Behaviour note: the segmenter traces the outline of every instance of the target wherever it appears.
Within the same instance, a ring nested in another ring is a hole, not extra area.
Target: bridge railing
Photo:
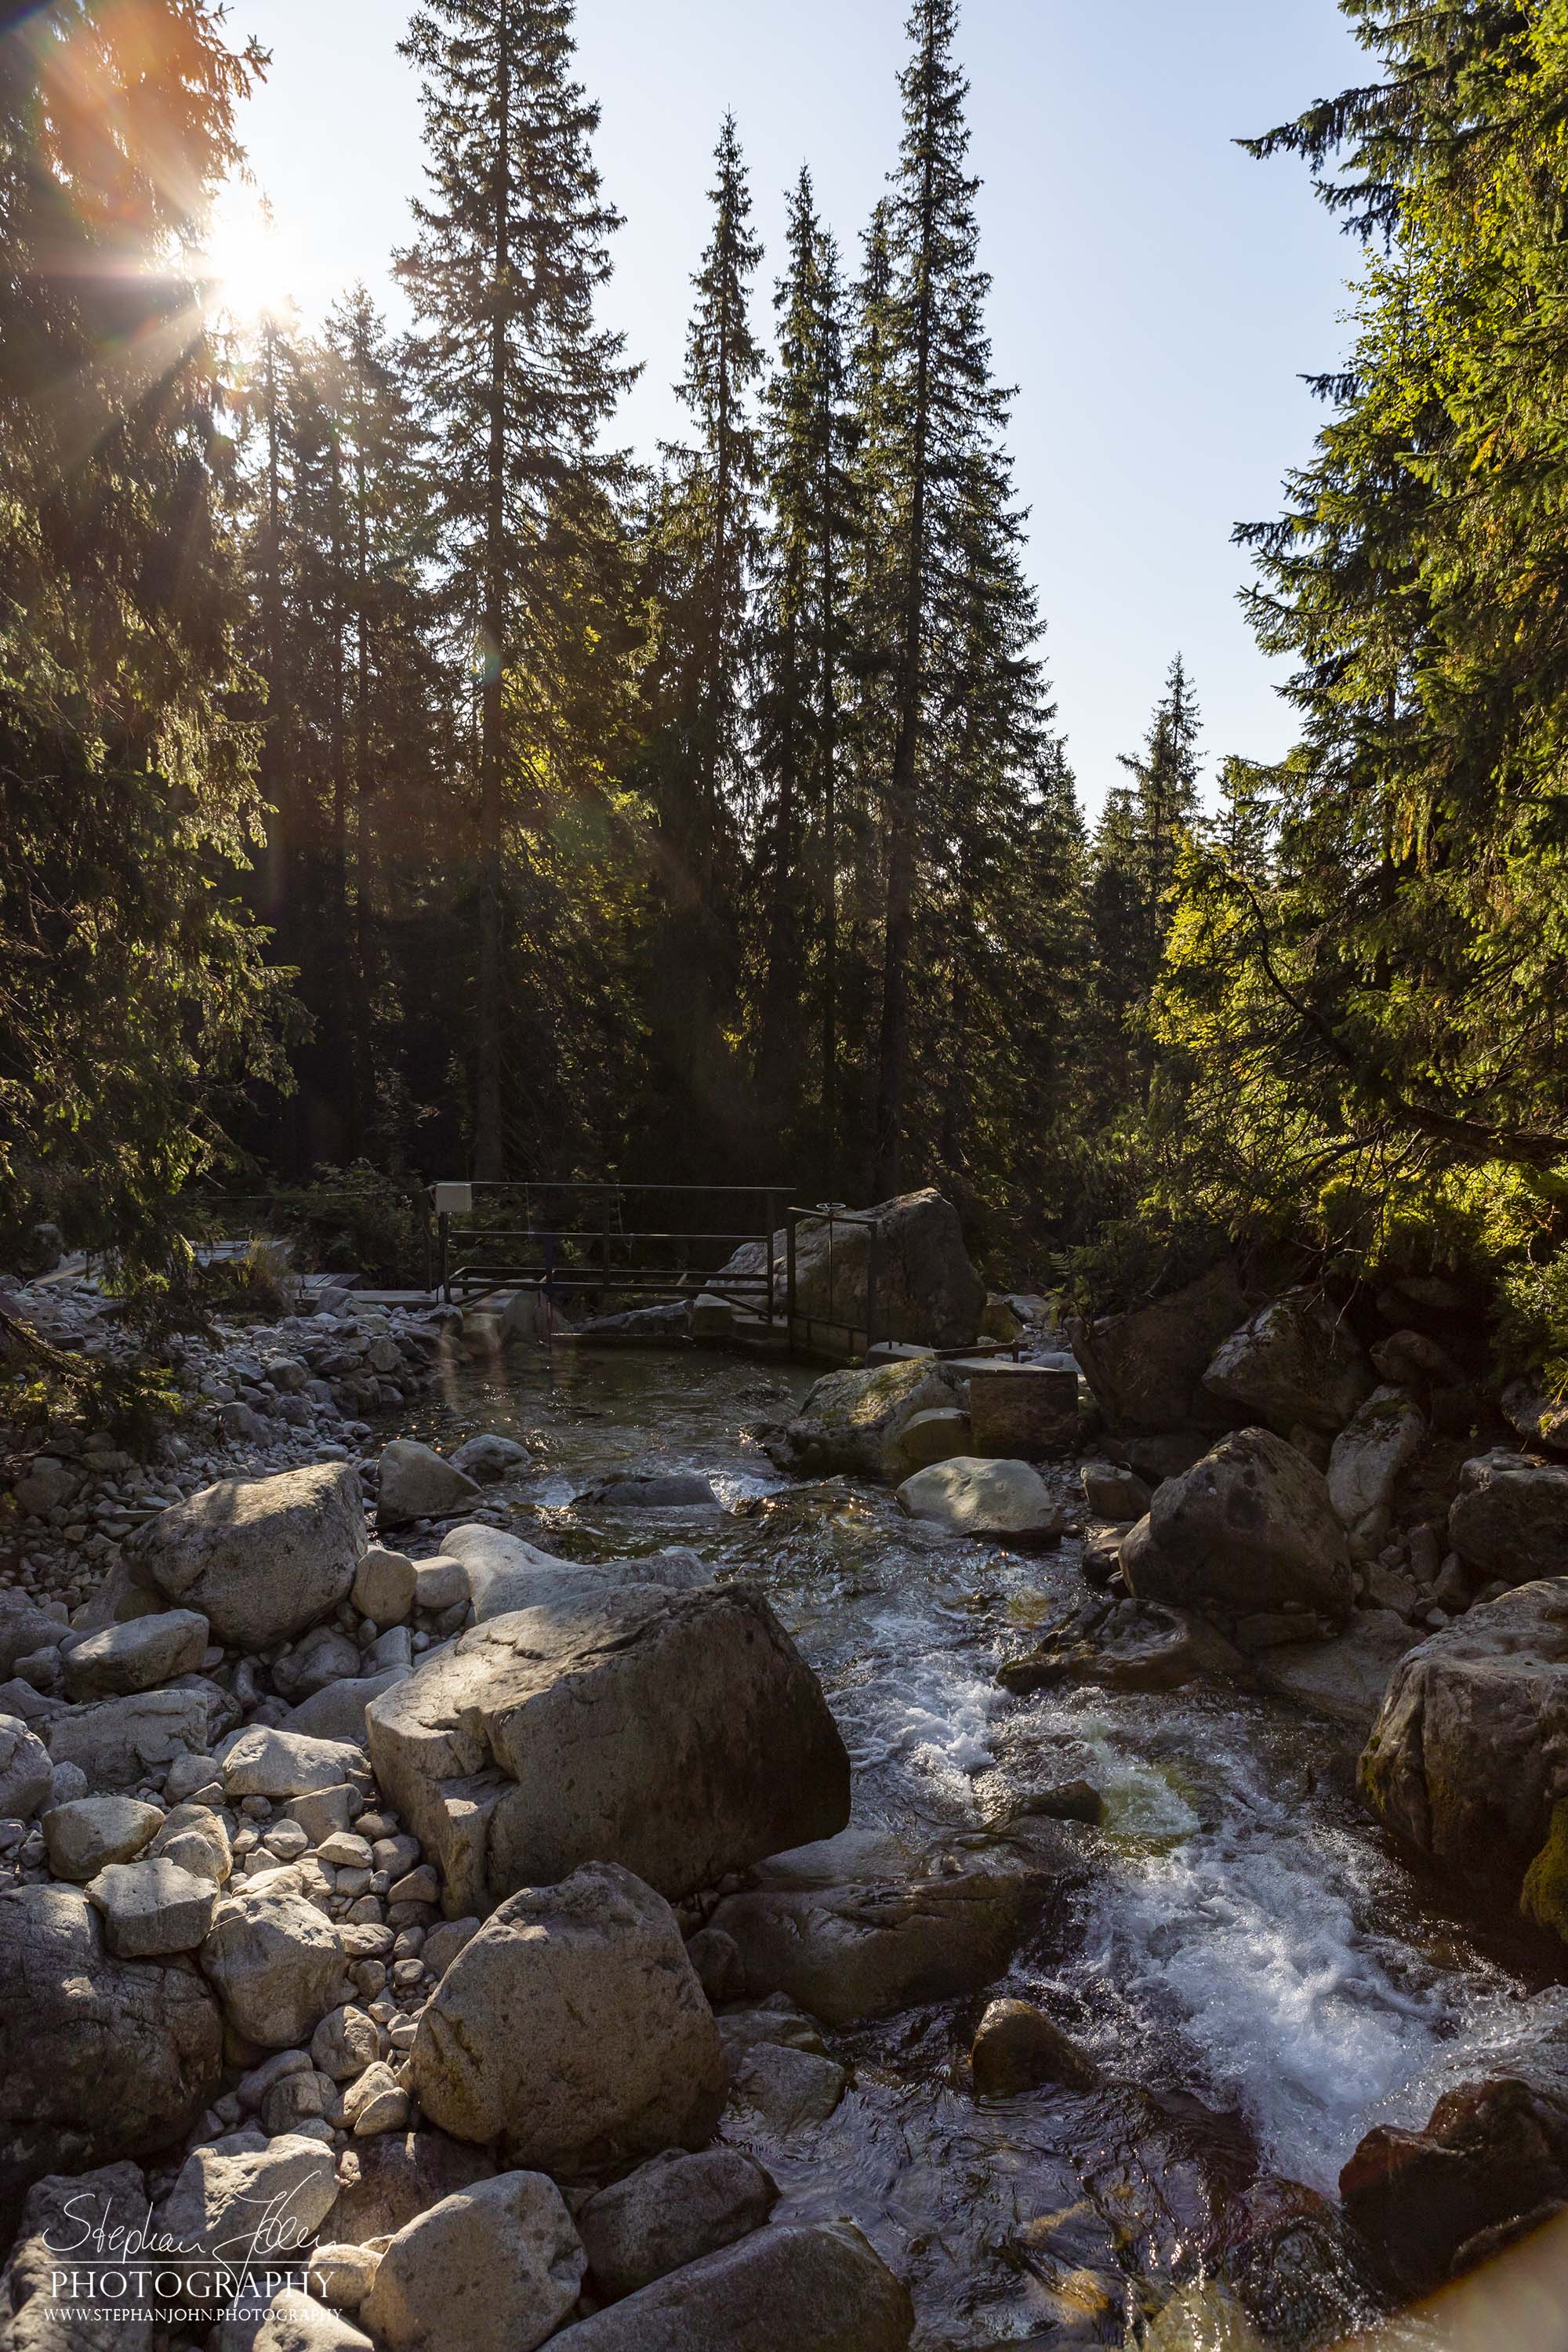
[[[437,1286],[448,1299],[471,1300],[503,1288],[546,1285],[554,1294],[652,1299],[700,1286],[755,1314],[771,1328],[785,1308],[773,1248],[789,1196],[785,1187],[671,1185],[563,1181],[480,1182],[435,1185]],[[731,1272],[721,1271],[742,1248],[752,1252],[752,1263]]]

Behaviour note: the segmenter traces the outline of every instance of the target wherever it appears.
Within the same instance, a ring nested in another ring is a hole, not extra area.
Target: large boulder
[[[1384,2283],[1402,2297],[1423,2296],[1486,2258],[1512,2235],[1568,2202],[1568,2086],[1542,2084],[1508,2074],[1464,2084],[1444,2094],[1421,2131],[1378,2126],[1363,2137],[1339,2176],[1343,2213],[1369,2252]]]
[[[163,1611],[90,1633],[71,1643],[64,1657],[65,1687],[68,1699],[79,1701],[145,1692],[200,1667],[208,1643],[208,1623],[199,1612],[177,1609]]]
[[[269,2139],[254,2130],[198,2147],[189,2155],[156,2214],[156,2227],[195,2255],[240,2264],[260,2237],[259,2252],[306,2246],[312,2242],[337,2200],[338,2186],[331,2149],[317,2138],[286,2132]]]
[[[931,1358],[909,1358],[874,1366],[829,1373],[813,1384],[794,1420],[763,1433],[765,1449],[779,1468],[814,1476],[844,1473],[896,1483],[907,1474],[902,1434],[918,1415],[956,1405],[959,1376]]]
[[[335,2241],[357,2245],[395,2234],[437,2202],[492,2175],[496,2167],[487,2153],[438,2131],[426,2128],[416,2131],[382,2133],[351,2141],[339,2160],[339,2199],[332,2214],[332,2231]]]
[[[837,1335],[866,1330],[868,1263],[874,1278],[874,1337],[939,1348],[965,1348],[979,1337],[988,1296],[966,1253],[957,1212],[939,1192],[929,1189],[889,1200],[859,1213],[869,1224],[803,1218],[795,1227],[795,1309]],[[712,1281],[721,1292],[724,1276],[754,1276],[767,1272],[769,1248],[761,1242],[742,1246]],[[773,1236],[772,1247],[776,1299],[782,1311],[787,1283],[787,1236],[783,1230]]]
[[[575,2326],[572,2352],[907,2352],[915,2318],[910,2294],[851,2223],[836,2221],[760,2231],[717,2252],[681,2268]]]
[[[443,1557],[464,1569],[477,1622],[482,1622],[523,1609],[562,1605],[570,1611],[584,1601],[636,1583],[679,1586],[711,1581],[711,1572],[688,1550],[668,1551],[633,1560],[586,1564],[563,1560],[515,1536],[477,1522],[452,1528],[443,1536]]]
[[[1455,1876],[1517,1898],[1528,1866],[1548,1841],[1553,1801],[1565,1791],[1563,1758],[1568,1752],[1568,1580],[1548,1580],[1524,1585],[1471,1611],[1411,1649],[1395,1668],[1373,1730],[1361,1759],[1359,1784],[1363,1800],[1390,1831]]]
[[[0,1681],[10,1678],[18,1660],[43,1649],[58,1646],[67,1629],[62,1622],[45,1612],[24,1593],[11,1588],[0,1590]]]
[[[443,1871],[447,1916],[482,1913],[519,1887],[552,1885],[588,1860],[621,1862],[664,1894],[679,1897],[767,1854],[837,1832],[848,1818],[848,1759],[817,1683],[763,1598],[751,1586],[733,1585],[683,1591],[642,1585],[595,1594],[578,1606],[525,1609],[476,1626],[442,1654],[373,1703],[368,1715],[371,1756],[382,1787]]]
[[[391,2352],[532,2352],[565,2321],[578,2300],[586,2262],[583,2247],[558,2188],[538,2171],[512,2170],[456,2192],[408,2223],[386,2247],[362,2309],[362,2318]]]
[[[1068,1684],[1126,1691],[1170,1691],[1206,1675],[1234,1676],[1245,1672],[1246,1659],[1210,1624],[1187,1612],[1144,1600],[1093,1601],[1046,1633],[1026,1653],[1002,1664],[997,1677],[1004,1688],[1020,1696]]]
[[[1426,1420],[1405,1389],[1386,1385],[1374,1391],[1333,1441],[1327,1475],[1331,1502],[1343,1527],[1371,1549],[1376,1549],[1400,1478],[1420,1452],[1426,1436]]]
[[[772,2179],[755,2160],[737,2148],[716,2147],[697,2154],[665,2152],[595,2194],[578,2213],[577,2221],[595,2292],[606,2301],[622,2299],[659,2278],[739,2240],[765,2223],[779,2193]]]
[[[500,1906],[452,1962],[420,2016],[413,2048],[412,2082],[426,2117],[457,2138],[504,2147],[510,2163],[564,2175],[675,2147],[700,2148],[710,2136],[723,2105],[728,2077],[722,2044],[668,1903],[626,1868],[594,1863],[556,1885],[527,1889]]]
[[[377,1528],[393,1529],[423,1518],[445,1516],[459,1509],[481,1491],[479,1482],[426,1445],[410,1439],[395,1439],[385,1446],[380,1458],[376,1513]]]
[[[324,1462],[266,1477],[224,1481],[159,1514],[141,1537],[132,1565],[138,1580],[207,1618],[214,1642],[252,1652],[266,1649],[302,1633],[346,1599],[366,1544],[360,1482],[355,1469],[342,1462]]]
[[[120,1961],[106,1949],[99,1916],[81,1891],[62,1885],[20,1887],[0,1896],[0,2227],[9,2232],[21,2192],[47,2172],[80,2172],[95,2166],[158,2153],[183,2139],[219,2088],[223,2031],[217,2003],[188,1961]]]
[[[47,2175],[29,2189],[22,2212],[20,2228],[0,2279],[0,2346],[4,2352],[152,2352],[153,2335],[151,2307],[139,2318],[121,2305],[81,2292],[68,2301],[59,2292],[61,2268],[74,2267],[84,2279],[115,2264],[100,2257],[89,2233],[132,2227],[148,2210],[146,2183],[139,2167],[124,2161],[79,2176]]]
[[[48,1804],[52,1792],[53,1759],[47,1747],[19,1718],[0,1713],[0,1818],[29,1820]]]
[[[1183,1289],[1150,1306],[1089,1323],[1078,1319],[1068,1326],[1073,1351],[1110,1425],[1117,1430],[1158,1433],[1191,1428],[1216,1432],[1232,1418],[1204,1388],[1204,1378],[1218,1345],[1247,1315],[1247,1300],[1235,1268],[1226,1261]]]
[[[1270,1647],[1256,1664],[1262,1688],[1290,1699],[1342,1726],[1360,1748],[1378,1717],[1393,1671],[1417,1638],[1407,1622],[1392,1610],[1357,1609],[1342,1633],[1330,1639]]]
[[[1061,1534],[1066,1517],[1037,1471],[1026,1463],[962,1456],[918,1471],[899,1486],[897,1499],[906,1515],[957,1535],[1023,1545],[1052,1541]]]
[[[1467,1462],[1449,1517],[1449,1539],[1454,1550],[1480,1579],[1517,1585],[1535,1579],[1568,1576],[1568,1467],[1542,1464],[1516,1454],[1496,1452]]]
[[[262,1881],[238,1885],[219,1904],[200,1955],[201,1968],[217,1991],[229,2021],[245,2039],[268,2048],[288,2048],[308,2041],[320,2020],[347,1998],[346,1958],[342,1937],[332,1923],[291,1885]]]
[[[1046,1881],[1021,1870],[970,1869],[910,1884],[859,1884],[797,1889],[763,1889],[726,1896],[716,1907],[710,1923],[732,1937],[739,1950],[746,1996],[753,1998],[783,1992],[814,2016],[839,2025],[980,1990],[1006,1968],[1029,1919],[1045,1897]]]
[[[1142,1598],[1237,1618],[1294,1607],[1338,1620],[1349,1614],[1355,1592],[1346,1534],[1333,1511],[1325,1478],[1296,1448],[1265,1429],[1231,1433],[1181,1477],[1166,1481],[1154,1495],[1148,1518],[1122,1544],[1122,1567],[1132,1592]]]
[[[201,1754],[208,1748],[213,1727],[213,1687],[160,1689],[87,1705],[51,1717],[43,1730],[53,1764],[74,1763],[84,1772],[90,1792],[107,1794],[134,1788],[150,1780],[161,1781],[176,1758]]]
[[[1331,1435],[1343,1427],[1372,1391],[1374,1381],[1359,1341],[1330,1301],[1305,1290],[1291,1292],[1263,1307],[1217,1347],[1204,1376],[1205,1390],[1220,1402],[1257,1417],[1282,1436],[1298,1425]]]

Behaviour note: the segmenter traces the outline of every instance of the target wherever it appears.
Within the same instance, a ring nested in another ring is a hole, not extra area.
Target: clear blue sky
[[[1012,436],[1062,728],[1089,809],[1116,778],[1116,753],[1136,747],[1173,652],[1185,653],[1205,713],[1205,752],[1276,756],[1289,745],[1292,723],[1234,602],[1247,561],[1228,541],[1234,521],[1277,511],[1281,475],[1308,453],[1319,414],[1297,378],[1333,364],[1345,345],[1346,286],[1358,257],[1313,200],[1299,164],[1256,164],[1233,145],[1366,70],[1332,0],[967,0],[960,41],[968,75],[997,373],[1018,388]],[[752,173],[768,294],[779,262],[784,187],[807,160],[849,257],[896,148],[905,0],[579,0],[581,77],[604,108],[598,155],[608,192],[626,217],[605,310],[647,372],[626,409],[626,439],[645,449],[681,426],[668,387],[679,369],[691,270],[704,239],[711,150],[722,110],[733,107]],[[395,47],[408,13],[402,0],[231,0],[232,31],[255,34],[274,51],[268,86],[247,108],[243,130],[301,307],[310,319],[355,275],[381,286],[422,168],[415,86]]]

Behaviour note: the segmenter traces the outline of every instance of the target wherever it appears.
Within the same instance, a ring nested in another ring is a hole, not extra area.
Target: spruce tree
[[[658,614],[657,646],[644,682],[646,740],[636,779],[654,814],[657,899],[644,953],[645,1007],[653,1058],[650,1146],[682,1165],[697,1134],[705,1152],[739,1166],[752,1149],[733,1041],[741,1024],[742,890],[746,834],[754,818],[749,762],[755,587],[760,556],[761,434],[753,395],[764,362],[750,320],[751,289],[762,249],[752,229],[750,187],[733,116],[725,117],[717,148],[711,232],[693,282],[697,298],[687,337],[686,372],[677,389],[697,428],[689,446],[668,446],[644,531],[644,594]]]
[[[598,444],[630,373],[621,362],[622,339],[595,325],[594,298],[609,275],[608,240],[619,219],[603,197],[590,147],[599,113],[573,78],[572,0],[432,0],[414,16],[403,49],[420,73],[431,196],[415,207],[419,238],[398,264],[416,310],[414,353],[430,432],[437,509],[453,625],[471,635],[479,677],[477,981],[474,1011],[473,1170],[486,1179],[504,1172],[503,943],[510,864],[531,924],[538,916],[537,861],[552,796],[582,784],[578,742],[553,730],[550,719],[582,658],[582,594],[602,555],[596,497],[618,474]]]
[[[844,298],[837,247],[817,215],[809,173],[804,169],[789,201],[788,266],[774,295],[780,327],[779,363],[766,393],[766,467],[770,515],[763,572],[755,753],[765,795],[757,827],[762,903],[756,1055],[761,1114],[767,1126],[794,1135],[807,1087],[808,958],[815,963],[816,1091],[824,1180],[831,1187],[836,1148],[837,1078],[837,928],[841,703],[847,635],[847,560],[852,504]]]
[[[984,311],[990,283],[978,260],[977,184],[967,172],[966,84],[953,57],[958,0],[916,0],[908,28],[913,53],[901,79],[904,131],[886,224],[890,281],[885,297],[881,511],[892,518],[894,610],[890,617],[892,755],[886,795],[887,875],[876,1085],[875,1189],[895,1192],[902,1168],[919,894],[931,845],[942,697],[952,658],[967,671],[1012,658],[1007,618],[1015,590],[1011,579],[999,580],[994,609],[975,629],[974,575],[969,558],[978,532],[1011,551],[1022,537],[1022,520],[1011,505],[1010,467],[1002,446],[1008,397],[992,380]]]
[[[1181,654],[1173,658],[1163,695],[1156,706],[1141,754],[1121,754],[1121,763],[1134,779],[1141,907],[1142,958],[1145,993],[1152,985],[1170,923],[1172,889],[1182,838],[1193,830],[1198,815],[1200,767],[1196,748],[1203,722]]]

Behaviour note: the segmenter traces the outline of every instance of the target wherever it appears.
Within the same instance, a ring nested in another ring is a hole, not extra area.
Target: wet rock
[[[395,1439],[382,1451],[375,1520],[380,1528],[397,1528],[421,1518],[441,1517],[457,1511],[481,1491],[478,1481],[465,1474],[429,1447],[411,1439]]]
[[[1426,1421],[1404,1388],[1377,1388],[1334,1440],[1328,1469],[1329,1494],[1335,1513],[1352,1538],[1361,1533],[1370,1542],[1369,1525],[1390,1507],[1400,1478],[1418,1455],[1426,1438]]]
[[[1024,1872],[970,1870],[907,1885],[854,1885],[801,1890],[748,1892],[726,1897],[716,1906],[711,1922],[731,1937],[741,1950],[748,1998],[784,1992],[811,2014],[837,2026],[978,1990],[1006,1967],[1030,1917],[1045,1897],[1046,1882]]]
[[[215,1642],[250,1652],[261,1651],[305,1631],[348,1596],[365,1540],[358,1474],[345,1463],[325,1462],[265,1477],[222,1482],[161,1513],[145,1529],[133,1558],[133,1574],[174,1601],[205,1615]]]
[[[1004,1688],[1021,1696],[1070,1683],[1131,1691],[1173,1691],[1205,1675],[1231,1676],[1246,1673],[1246,1661],[1213,1627],[1186,1612],[1153,1602],[1130,1600],[1095,1603],[1073,1614],[1022,1655],[1004,1663],[996,1677]]]
[[[1086,1780],[1077,1780],[1026,1794],[1015,1809],[1018,1816],[1036,1816],[1099,1826],[1105,1815],[1105,1803],[1101,1793]]]
[[[1148,1513],[1152,1498],[1150,1488],[1135,1471],[1105,1462],[1088,1462],[1081,1466],[1080,1478],[1088,1510],[1098,1517],[1126,1525],[1133,1524]]]
[[[0,2227],[13,2228],[19,2194],[45,2173],[75,2173],[123,2158],[148,2156],[178,2143],[217,2093],[222,2058],[222,2032],[217,2004],[188,1962],[120,1961],[107,1950],[97,1915],[81,1891],[56,1885],[17,1888],[0,1900]]]
[[[1283,1439],[1296,1423],[1331,1435],[1343,1428],[1372,1391],[1373,1380],[1358,1339],[1332,1303],[1305,1290],[1291,1292],[1265,1307],[1219,1345],[1203,1378],[1205,1391],[1223,1403],[1256,1415]]]
[[[761,2165],[737,2148],[718,2147],[697,2154],[664,2153],[592,2197],[577,2214],[577,2224],[595,2288],[605,2302],[618,2301],[666,2275],[739,2241],[766,2222],[779,2191]]]
[[[85,2227],[125,2225],[147,2211],[144,2177],[136,2166],[123,2162],[77,2177],[47,2176],[28,2190],[16,2239],[0,2278],[0,2345],[7,2352],[153,2352],[152,2320],[94,2310],[85,2300],[67,2301],[59,2293],[62,2249],[80,2247]]]
[[[1420,1642],[1396,1666],[1360,1766],[1359,1785],[1364,1801],[1385,1825],[1418,1852],[1473,1885],[1491,1886],[1517,1900],[1524,1873],[1548,1839],[1553,1801],[1561,1786],[1560,1727],[1568,1721],[1568,1584],[1543,1580],[1507,1592]]]
[[[509,2171],[452,2195],[405,2226],[385,2249],[362,2310],[366,2324],[392,2352],[532,2352],[558,2328],[577,2302],[585,2266],[584,2249],[558,2189],[539,2171]]]
[[[847,2070],[829,2056],[784,2043],[758,2042],[748,2049],[733,2068],[731,2095],[732,2106],[759,2118],[772,2134],[784,2138],[808,2126],[826,2122],[838,2106],[847,2087]]]
[[[204,1690],[180,1688],[153,1691],[85,1706],[51,1717],[44,1734],[53,1764],[72,1763],[80,1767],[93,1793],[113,1793],[161,1780],[174,1759],[207,1749],[212,1731],[212,1706]]]
[[[448,1916],[481,1913],[518,1887],[553,1885],[588,1858],[619,1861],[661,1892],[677,1897],[770,1853],[837,1832],[848,1818],[848,1760],[816,1681],[758,1591],[738,1585],[685,1592],[638,1585],[576,1609],[525,1609],[479,1625],[370,1706],[370,1750],[380,1783],[441,1870]]]
[[[595,2163],[679,2147],[700,2147],[710,2134],[723,2103],[728,2074],[717,2028],[687,1958],[673,1913],[660,1896],[617,1864],[593,1864],[559,1884],[521,1892],[499,1906],[453,1962],[421,2014],[413,2049],[412,2078],[424,2111],[441,2129],[480,2145],[502,2144],[513,2162],[568,2175]]]
[[[1021,1544],[1052,1541],[1061,1534],[1065,1516],[1037,1472],[1024,1462],[961,1457],[929,1467],[906,1479],[898,1490],[898,1502],[908,1516],[942,1528],[953,1534]]]
[[[840,1473],[894,1482],[905,1475],[901,1444],[903,1432],[919,1413],[954,1407],[958,1377],[931,1358],[916,1358],[826,1374],[809,1390],[796,1419],[763,1433],[763,1446],[778,1467],[800,1474],[821,1475]]]
[[[1340,1620],[1349,1615],[1355,1592],[1346,1536],[1332,1508],[1326,1481],[1292,1446],[1268,1430],[1247,1429],[1225,1437],[1184,1476],[1167,1481],[1156,1492],[1148,1519],[1122,1545],[1122,1571],[1136,1596],[1188,1608],[1213,1608],[1235,1614],[1277,1610],[1290,1602]]]
[[[1524,2081],[1507,2077],[1464,2085],[1443,2095],[1420,2133],[1379,2126],[1363,2137],[1339,2179],[1345,2217],[1367,2246],[1387,2284],[1405,2297],[1426,2294],[1454,2274],[1460,2252],[1481,2232],[1492,2232],[1568,2200],[1568,2100]]]
[[[669,2274],[575,2326],[572,2352],[777,2352],[782,2345],[793,2352],[907,2352],[915,2318],[909,2293],[850,2223],[763,2229]]]
[[[0,1715],[0,1818],[29,1820],[50,1801],[53,1791],[52,1779],[54,1765],[49,1748],[22,1720],[11,1716]]]
[[[133,1861],[150,1843],[163,1827],[164,1816],[157,1807],[123,1796],[79,1799],[52,1808],[43,1815],[41,1824],[50,1868],[55,1876],[83,1884],[107,1864]]]
[[[308,2041],[321,2019],[346,1998],[346,1954],[338,1930],[321,1912],[289,1885],[275,1886],[238,1884],[219,1905],[200,1956],[202,1969],[220,1996],[226,2018],[243,2037],[265,2048],[286,2048]]]
[[[118,1958],[133,1960],[194,1950],[209,1932],[218,1890],[210,1879],[194,1874],[166,1858],[107,1864],[88,1883],[87,1895],[103,1920],[107,1948]]]
[[[1289,1697],[1344,1726],[1361,1743],[1369,1735],[1381,1709],[1392,1674],[1417,1638],[1405,1620],[1392,1611],[1356,1610],[1342,1635],[1300,1645],[1269,1649],[1256,1664],[1260,1686],[1277,1696]]]
[[[1008,1999],[991,2001],[981,2020],[970,2053],[975,2097],[1010,2097],[1051,2084],[1081,2093],[1098,2087],[1102,2078],[1092,2060],[1041,2011],[1027,2001]]]
[[[532,1458],[525,1445],[494,1433],[485,1433],[467,1440],[451,1456],[454,1468],[481,1484],[490,1484],[533,1469]]]
[[[1300,2183],[1265,2174],[1226,2208],[1215,2241],[1205,2250],[1205,2269],[1231,2288],[1265,2345],[1308,2347],[1357,2339],[1383,2315],[1385,2299],[1337,2206]]]
[[[1202,1383],[1218,1344],[1246,1318],[1248,1303],[1234,1267],[1225,1262],[1191,1285],[1152,1306],[1086,1324],[1076,1320],[1068,1326],[1073,1351],[1113,1429],[1163,1433],[1188,1429],[1215,1431],[1229,1418]]]
[[[192,2152],[156,2213],[156,2226],[202,2255],[239,2264],[248,2257],[258,2232],[266,2230],[260,2244],[288,2251],[311,2243],[336,2202],[338,2189],[331,2149],[316,2138],[284,2133],[266,2141],[255,2132],[233,2136]]]
[[[1568,1466],[1540,1465],[1515,1454],[1493,1453],[1465,1464],[1460,1490],[1450,1509],[1448,1530],[1452,1548],[1478,1579],[1500,1580],[1510,1586],[1568,1574]]]
[[[707,1477],[690,1472],[660,1472],[608,1479],[594,1484],[576,1497],[578,1504],[615,1508],[647,1509],[683,1507],[719,1508],[718,1497]]]
[[[453,2138],[441,2131],[426,2127],[412,2132],[382,2135],[351,2143],[342,2152],[338,2164],[339,2197],[332,2216],[333,2233],[338,2240],[358,2245],[395,2233],[436,2203],[491,2176],[497,2168],[488,2152]]]
[[[1524,1874],[1520,1907],[1524,1916],[1535,1925],[1568,1942],[1568,1800],[1559,1799],[1552,1804],[1546,1841]]]

